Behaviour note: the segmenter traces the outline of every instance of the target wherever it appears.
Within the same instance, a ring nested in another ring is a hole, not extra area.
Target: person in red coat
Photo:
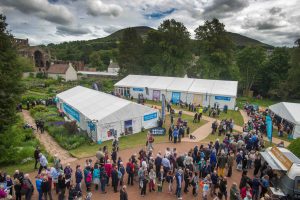
[[[112,168],[112,164],[111,164],[109,159],[108,158],[107,163],[106,162],[104,166],[107,176],[108,176],[107,181],[107,186],[109,183],[109,179],[111,176]]]
[[[252,196],[253,192],[252,194],[252,187],[251,189],[250,185],[247,184],[246,186],[241,189],[241,196],[243,200],[247,195],[248,195]]]

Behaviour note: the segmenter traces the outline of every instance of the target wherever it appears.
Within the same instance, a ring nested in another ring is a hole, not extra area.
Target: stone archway
[[[35,66],[38,68],[43,68],[44,66],[43,55],[41,51],[37,50],[34,52],[34,58]]]

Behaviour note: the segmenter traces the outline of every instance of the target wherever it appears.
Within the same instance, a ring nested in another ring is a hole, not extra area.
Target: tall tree
[[[268,58],[263,68],[261,75],[262,75],[261,80],[259,84],[259,88],[258,88],[262,94],[266,95],[267,94],[273,96],[281,97],[282,95],[280,91],[281,90],[281,86],[284,81],[286,81],[286,77],[288,76],[288,71],[290,67],[289,60],[290,60],[290,56],[287,48],[283,47],[284,48],[275,48],[271,55]]]
[[[124,30],[122,39],[121,40],[119,46],[119,54],[117,59],[120,67],[120,74],[122,75],[135,74],[139,74],[143,71],[141,63],[142,57],[142,53],[141,55],[143,43],[142,39],[135,29],[132,28],[128,28]]]
[[[185,70],[191,59],[191,52],[189,47],[190,38],[190,34],[185,26],[180,22],[178,22],[173,19],[169,20],[166,20],[159,26],[157,31],[150,31],[146,40],[144,50],[144,57],[145,65],[151,68],[151,73],[157,75],[179,76],[183,76],[187,71]]]
[[[100,52],[99,51],[95,51],[91,53],[89,57],[90,65],[88,66],[96,68],[99,71],[103,71],[107,70],[107,66],[104,65],[102,61]]]
[[[258,77],[261,72],[266,58],[266,54],[265,50],[261,47],[257,46],[249,46],[240,51],[237,56],[237,64],[239,68],[240,72],[241,80],[244,91],[245,91],[247,95],[251,89],[253,84],[257,81]]]
[[[198,41],[199,53],[200,58],[197,63],[197,67],[196,71],[199,72],[198,76],[202,78],[218,78],[227,79],[231,78],[231,74],[234,69],[231,69],[235,66],[231,63],[233,63],[233,53],[234,45],[232,41],[228,36],[225,29],[225,25],[217,19],[213,19],[210,21],[205,21],[204,25],[200,26],[194,30],[196,34],[195,37]]]
[[[13,46],[13,38],[7,30],[6,17],[0,14],[0,133],[14,123],[16,118],[16,106],[19,101],[20,103],[20,98],[22,90],[21,82],[22,70],[22,66],[18,64],[17,59],[16,51]]]
[[[299,39],[295,41],[296,48],[295,46],[292,50],[291,61],[291,67],[289,70],[288,75],[287,82],[284,88],[285,90],[289,91],[287,95],[291,98],[295,98],[300,99],[300,57],[300,39]]]

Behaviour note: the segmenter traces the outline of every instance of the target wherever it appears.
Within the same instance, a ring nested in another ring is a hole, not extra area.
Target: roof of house
[[[119,63],[113,62],[111,62],[108,67],[109,68],[120,68],[118,64]]]
[[[50,66],[47,72],[47,73],[52,74],[65,74],[69,67],[69,64],[54,64]]]

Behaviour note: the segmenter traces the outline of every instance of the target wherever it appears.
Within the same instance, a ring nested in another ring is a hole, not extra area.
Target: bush
[[[287,148],[292,152],[298,157],[300,157],[300,138],[296,138],[298,139],[293,140]]]
[[[78,132],[78,128],[76,122],[77,121],[73,121],[69,122],[65,122],[64,125],[65,128],[69,134],[79,133]]]
[[[46,106],[42,105],[38,105],[36,106],[30,110],[30,114],[33,116],[37,113],[44,113],[49,112],[48,108]]]

